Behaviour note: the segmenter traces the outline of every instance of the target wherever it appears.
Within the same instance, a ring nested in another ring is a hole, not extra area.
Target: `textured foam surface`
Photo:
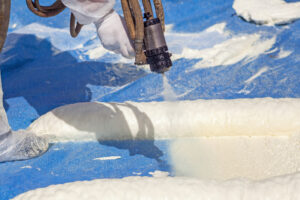
[[[117,199],[131,200],[138,199],[182,199],[237,200],[253,200],[251,199],[262,200],[268,199],[277,200],[296,200],[300,198],[299,189],[300,191],[300,178],[299,174],[293,174],[274,178],[258,182],[252,182],[244,180],[233,180],[225,182],[207,181],[197,179],[176,177],[176,178],[165,177],[155,178],[130,177],[122,179],[111,179],[95,180],[88,182],[77,182],[53,186],[28,192],[17,197],[13,200],[23,200],[28,199],[32,200],[65,199],[65,200],[100,199],[110,200]]]

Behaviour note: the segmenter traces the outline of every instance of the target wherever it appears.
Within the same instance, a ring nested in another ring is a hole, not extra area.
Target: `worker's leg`
[[[132,42],[129,36],[123,17],[119,16],[113,9],[114,3],[115,5],[115,0],[62,0],[63,4],[67,6],[75,16],[77,20],[80,24],[87,24],[94,23],[96,26],[98,35],[104,47],[109,50],[121,55],[127,58],[133,58],[135,54]]]
[[[3,105],[3,95],[1,77],[1,71],[0,73],[0,162],[28,159],[39,155],[44,152],[48,149],[48,144],[46,140],[42,138],[38,137],[34,134],[24,130],[16,131],[11,131]]]

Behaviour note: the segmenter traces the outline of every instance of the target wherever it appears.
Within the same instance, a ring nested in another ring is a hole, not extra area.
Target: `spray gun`
[[[142,10],[140,6],[139,0],[121,0],[122,7],[127,27],[131,38],[134,42],[135,54],[136,52],[135,60],[135,64],[140,65],[149,64],[152,72],[163,73],[169,70],[172,65],[171,55],[168,50],[164,35],[165,26],[164,19],[164,12],[161,0],[142,0],[145,20],[143,18]],[[61,0],[56,0],[56,2],[49,6],[42,6],[39,4],[39,0],[26,0],[27,6],[32,12],[41,17],[49,17],[57,15],[65,9],[65,7]],[[70,32],[72,37],[76,37],[79,33],[83,25],[77,23],[73,14],[71,14],[70,23]],[[152,1],[155,9],[156,17],[155,19],[152,9],[151,1]]]
[[[156,19],[154,17],[150,0],[142,0],[143,4],[145,13],[143,16],[142,13],[141,8],[138,0],[121,0],[125,21],[130,34],[131,39],[134,41],[135,53],[136,53],[135,60],[135,64],[140,65],[149,64],[151,71],[158,73],[163,73],[169,70],[172,65],[171,54],[169,53],[164,34],[165,25],[164,24],[164,13],[162,5],[161,0],[153,0],[156,13]]]
[[[146,20],[144,23],[145,36],[144,41],[146,60],[147,64],[151,65],[150,66],[151,71],[159,73],[163,73],[169,70],[172,65],[172,62],[170,58],[171,54],[168,52],[168,48],[165,39],[160,20],[161,19],[157,18],[151,19],[151,14],[146,12],[144,16]]]

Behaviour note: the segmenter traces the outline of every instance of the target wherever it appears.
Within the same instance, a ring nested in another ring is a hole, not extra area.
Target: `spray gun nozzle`
[[[158,73],[163,73],[169,70],[172,65],[172,63],[171,58],[170,60],[171,55],[168,51],[168,48],[165,39],[160,20],[158,18],[150,19],[149,18],[151,17],[150,13],[145,13],[145,18],[148,19],[144,22],[145,36],[144,40],[145,48],[145,52],[147,63],[151,65],[150,66],[151,71]]]

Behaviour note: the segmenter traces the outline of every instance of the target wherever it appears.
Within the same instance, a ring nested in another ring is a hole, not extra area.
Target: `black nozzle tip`
[[[171,60],[167,61],[162,61],[158,62],[155,64],[150,64],[150,68],[152,72],[160,73],[164,73],[170,70],[170,69],[172,65],[172,64]]]
[[[146,59],[148,64],[150,64],[150,68],[152,72],[161,73],[163,73],[171,69],[172,63],[171,58],[170,60],[171,55],[168,51],[167,45],[163,47],[151,50],[146,50],[145,54],[147,59]]]
[[[150,65],[150,68],[152,72],[161,73],[165,73],[163,72],[169,71],[172,65],[172,62],[170,58],[170,54],[166,52],[152,57],[148,57],[147,60]]]

